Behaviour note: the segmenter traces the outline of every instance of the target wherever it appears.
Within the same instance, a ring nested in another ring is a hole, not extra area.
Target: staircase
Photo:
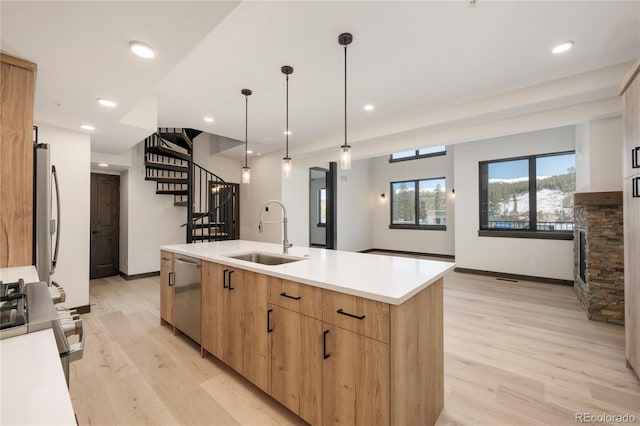
[[[159,128],[157,133],[151,135],[145,139],[145,180],[156,181],[156,194],[173,196],[175,206],[187,208],[186,222],[181,226],[186,227],[186,243],[235,239],[239,239],[239,185],[226,182],[218,176],[193,162],[193,141],[202,131],[185,128]]]

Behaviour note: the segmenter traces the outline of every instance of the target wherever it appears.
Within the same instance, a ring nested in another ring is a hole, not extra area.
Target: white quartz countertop
[[[50,328],[45,330],[0,340],[0,425],[77,425],[53,332]]]
[[[289,256],[299,257],[303,260],[280,265],[265,265],[231,258],[227,255],[246,253],[253,251],[282,254],[282,245],[244,240],[231,240],[227,241],[161,246],[161,249],[175,253],[289,280],[396,305],[401,304],[437,280],[455,267],[455,263],[410,258],[348,252],[296,246],[289,249]]]
[[[0,268],[0,281],[6,283],[10,283],[18,281],[21,277],[25,283],[38,282],[40,281],[35,266],[31,265],[29,266],[16,267],[4,268]]]

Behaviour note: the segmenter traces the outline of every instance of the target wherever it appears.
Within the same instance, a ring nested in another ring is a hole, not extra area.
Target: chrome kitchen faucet
[[[261,208],[259,226],[259,232],[262,233],[263,229],[263,224],[268,223],[283,223],[284,238],[283,241],[283,253],[288,255],[288,249],[293,245],[289,243],[288,239],[287,222],[288,222],[286,209],[284,205],[281,201],[275,200],[268,200]],[[282,220],[270,221],[263,221],[263,213],[267,210],[268,205],[273,203],[277,204],[282,207],[283,212],[283,216]]]

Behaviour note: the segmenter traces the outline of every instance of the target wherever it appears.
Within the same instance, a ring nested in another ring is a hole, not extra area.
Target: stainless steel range
[[[82,322],[77,314],[64,308],[55,306],[51,291],[45,282],[24,283],[24,279],[20,279],[16,282],[8,283],[0,282],[0,339],[3,339],[50,328],[53,330],[66,379],[69,384],[69,362],[82,358],[84,347],[84,336]]]

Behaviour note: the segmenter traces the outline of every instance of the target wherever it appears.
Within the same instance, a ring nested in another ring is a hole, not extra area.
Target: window
[[[327,211],[326,200],[326,188],[320,188],[318,192],[318,226],[326,226]]]
[[[480,236],[501,236],[543,238],[572,239],[573,234],[573,195],[576,183],[575,166],[575,153],[561,153],[500,160],[480,163]]]
[[[446,195],[445,178],[429,179],[404,181],[391,183],[391,221],[390,228],[405,229],[425,229],[446,230]]]
[[[392,153],[389,160],[391,162],[402,161],[429,157],[442,155],[446,155],[446,148],[443,144],[442,146],[436,146],[427,148],[423,148],[415,150],[404,151],[400,152]]]

